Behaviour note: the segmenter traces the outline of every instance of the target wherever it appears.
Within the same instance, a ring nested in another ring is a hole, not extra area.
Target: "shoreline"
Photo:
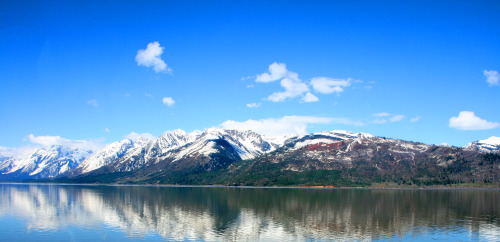
[[[475,186],[470,184],[451,186],[435,186],[413,187],[387,186],[348,187],[344,186],[333,186],[329,185],[323,186],[242,186],[220,185],[190,185],[168,184],[131,184],[109,183],[68,183],[46,182],[27,182],[5,181],[0,181],[0,184],[25,185],[53,185],[76,186],[117,186],[140,187],[176,187],[221,188],[232,188],[255,189],[306,189],[329,190],[350,190],[348,189],[357,190],[479,190],[500,191],[500,184],[489,186]]]

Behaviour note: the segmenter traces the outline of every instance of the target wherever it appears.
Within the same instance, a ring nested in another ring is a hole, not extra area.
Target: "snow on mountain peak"
[[[358,138],[362,139],[367,138],[371,138],[375,137],[374,135],[367,133],[361,133],[363,132],[355,133],[350,131],[340,130],[334,130],[332,131],[327,131],[315,133],[312,134],[317,135],[321,135],[328,136],[341,139],[351,139]]]
[[[163,134],[159,137],[152,141],[153,145],[153,147],[156,147],[160,149],[161,153],[164,153],[172,149],[182,146],[186,144],[194,141],[197,137],[196,135],[186,133],[185,131],[178,129],[173,131],[167,132]]]
[[[473,150],[477,150],[485,152],[500,152],[500,137],[492,136],[484,140],[481,140],[477,141],[467,144],[464,148]]]
[[[170,132],[168,133],[170,133],[177,136],[186,136],[187,134],[188,133],[181,129],[177,129],[175,130],[174,130]]]
[[[199,136],[204,132],[200,130],[195,130],[190,133],[188,134],[195,136]]]
[[[143,146],[150,142],[150,139],[144,138],[146,137],[142,137],[140,138],[134,142],[134,145],[137,146]]]
[[[479,142],[483,144],[494,145],[498,145],[496,146],[500,145],[500,137],[492,136],[484,140],[480,140]]]
[[[256,157],[256,156],[274,149],[274,147],[259,134],[249,130],[222,129],[218,128],[209,128],[204,131],[196,140],[193,144],[186,147],[176,156],[176,160],[181,159],[182,157],[196,153],[206,155],[217,151],[216,149],[210,148],[205,149],[201,147],[210,145],[212,141],[221,139],[224,140],[230,144],[242,159],[250,159]]]
[[[61,146],[53,146],[46,148],[40,148],[36,150],[29,156],[23,159],[13,161],[13,168],[6,173],[12,173],[16,172],[30,176],[47,177],[54,177],[76,167],[81,162],[92,154],[92,150],[85,150]]]
[[[235,149],[242,159],[251,159],[261,154],[274,150],[275,146],[268,142],[264,137],[257,133],[250,130],[242,131],[244,130],[224,130],[228,137],[226,139]]]
[[[296,143],[292,150],[296,150],[302,148],[306,146],[322,143],[326,144],[330,144],[338,142],[344,140],[353,139],[357,140],[362,139],[372,138],[376,136],[366,133],[355,133],[350,131],[340,130],[334,130],[332,131],[327,131],[314,133],[310,135],[305,135],[306,139]],[[322,136],[329,137],[327,138],[318,138],[317,136]],[[329,139],[328,138],[333,138],[333,140]]]
[[[77,169],[81,169],[81,173],[85,173],[99,168],[110,163],[126,154],[128,150],[134,147],[134,143],[129,139],[123,139],[125,140],[118,141],[110,144],[106,146],[100,150],[96,152],[79,164]]]
[[[222,137],[225,133],[223,129],[216,128],[212,127],[205,130],[201,135],[202,138],[207,140],[214,139],[218,139]]]

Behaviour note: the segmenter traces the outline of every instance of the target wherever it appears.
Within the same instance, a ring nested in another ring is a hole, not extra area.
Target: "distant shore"
[[[214,184],[206,185],[201,185],[195,184],[191,185],[179,184],[135,184],[113,183],[65,183],[46,181],[0,181],[0,184],[25,184],[48,185],[75,185],[98,186],[133,186],[156,187],[206,187],[237,188],[268,188],[272,189],[276,188],[305,189],[369,189],[392,190],[500,190],[500,184],[473,183],[469,183],[446,185],[418,186],[406,185],[388,184],[384,183],[378,184],[373,184],[370,186],[349,186],[319,185],[315,185],[309,186],[305,185],[289,186],[259,186],[221,185]]]

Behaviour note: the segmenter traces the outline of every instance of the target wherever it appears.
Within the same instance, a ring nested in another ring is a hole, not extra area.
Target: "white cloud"
[[[310,83],[306,83],[299,78],[297,73],[287,70],[285,63],[279,63],[275,62],[269,65],[268,72],[256,75],[255,81],[258,83],[267,83],[281,80],[280,85],[286,90],[279,92],[275,92],[266,99],[273,102],[282,102],[294,98],[301,97],[301,102],[316,102],[320,99],[312,93],[310,91],[311,87],[315,92],[325,94],[340,93],[344,91],[344,88],[350,86],[352,83],[357,82],[361,83],[363,81],[359,81],[350,79],[336,79],[325,77],[316,77],[312,78]]]
[[[151,98],[155,97],[152,95],[153,94],[145,93],[145,96]]]
[[[93,99],[91,100],[90,100],[86,103],[90,105],[91,105],[95,107],[98,107],[99,106],[97,100]]]
[[[494,70],[489,70],[491,71],[484,70],[483,73],[487,79],[488,84],[491,86],[495,85],[499,85],[499,76],[498,72]]]
[[[378,118],[372,121],[374,122],[372,123],[381,124],[387,123],[387,120],[386,119],[382,119]]]
[[[281,102],[286,100],[287,99],[294,98],[303,95],[304,93],[309,91],[309,89],[307,85],[299,80],[295,80],[287,78],[285,78],[281,80],[280,84],[284,89],[285,87],[285,91],[281,92],[276,92],[272,94],[267,99],[273,102]]]
[[[124,137],[133,141],[135,141],[141,138],[149,140],[151,140],[155,138],[156,137],[149,133],[144,133],[140,134],[135,132],[131,132]]]
[[[348,125],[359,126],[364,126],[365,124],[364,122],[358,121],[354,121],[348,118],[331,118],[332,123],[344,124]]]
[[[386,112],[383,112],[379,113],[373,114],[373,116],[380,117],[386,117],[391,115],[391,114]]]
[[[109,128],[105,128],[104,130],[106,133],[110,133],[110,129]]]
[[[314,77],[316,78],[312,78],[311,83],[312,86],[315,91],[324,94],[338,93],[343,92],[345,87],[347,87],[351,85],[351,79],[344,80],[342,79],[334,79],[326,77]]]
[[[301,99],[304,102],[315,102],[319,101],[319,98],[313,94],[309,92]]]
[[[175,100],[172,99],[174,98],[168,97],[164,97],[162,100],[163,104],[167,105],[167,106],[171,107],[175,104]]]
[[[286,100],[302,96],[305,93],[309,91],[309,87],[303,81],[298,78],[298,74],[294,72],[288,71],[285,63],[280,63],[274,62],[268,67],[269,73],[257,74],[255,82],[267,83],[275,81],[280,80],[280,85],[286,90],[281,92],[275,92],[268,97],[267,99],[273,102],[282,102]],[[312,98],[311,96],[307,98]]]
[[[298,75],[296,73],[288,71],[285,63],[279,63],[275,62],[270,65],[269,64],[268,73],[258,74],[255,81],[258,82],[266,83],[271,82],[282,79],[283,78],[298,79]]]
[[[37,144],[44,146],[48,146],[57,145],[69,141],[69,139],[65,139],[59,136],[34,136],[33,134],[29,134],[27,137],[28,141],[32,143]]]
[[[153,67],[154,71],[158,73],[159,72],[171,72],[172,70],[167,65],[164,60],[162,60],[160,56],[163,52],[164,47],[161,47],[159,43],[157,42],[152,42],[147,45],[146,49],[142,49],[138,50],[135,60],[139,66]]]
[[[32,146],[24,146],[12,148],[8,147],[1,147],[0,145],[0,156],[8,157],[12,157],[16,159],[21,159],[25,158],[34,152],[38,147]]]
[[[449,121],[449,127],[461,130],[484,130],[496,128],[500,126],[500,124],[496,122],[490,122],[482,119],[476,116],[474,112],[468,111],[461,111],[458,116],[459,117],[451,117]]]
[[[412,118],[408,121],[410,122],[414,123],[412,122],[418,122],[420,120],[420,116],[417,116]]]
[[[392,122],[398,122],[404,119],[405,117],[405,115],[395,115],[389,119],[391,123]]]
[[[76,140],[72,140],[60,137],[61,136],[36,136],[30,133],[26,138],[28,141],[36,145],[41,145],[39,146],[47,147],[56,145],[67,146],[65,147],[75,148],[83,150],[91,150],[95,151],[103,147],[103,143],[104,139],[102,138],[98,139]]]
[[[256,120],[252,120],[252,119],[242,122],[230,120],[223,122],[220,126],[226,129],[230,129],[251,130],[264,135],[271,136],[290,134],[306,134],[308,133],[307,129],[310,124],[326,124],[335,123],[353,125],[359,126],[365,123],[353,121],[347,118],[322,117],[306,116],[286,116],[278,119],[273,118]]]
[[[405,115],[400,115],[402,114],[397,115],[394,115],[387,112],[383,112],[379,113],[376,113],[371,115],[377,117],[371,122],[378,124],[383,124],[389,122],[398,122],[404,119],[405,117]]]
[[[261,103],[250,103],[245,105],[249,108],[257,108],[261,106]]]

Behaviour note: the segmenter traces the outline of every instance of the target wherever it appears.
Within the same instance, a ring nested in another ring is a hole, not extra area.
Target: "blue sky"
[[[75,140],[108,143],[122,139],[132,132],[157,136],[166,131],[180,128],[189,131],[214,127],[239,128],[251,127],[268,134],[292,131],[300,133],[339,129],[427,143],[447,143],[460,146],[472,141],[500,135],[500,86],[497,79],[500,63],[500,1],[303,1],[221,1],[217,2],[165,1],[83,1],[76,3],[42,1],[0,1],[0,147],[15,147],[36,144],[46,144],[45,140]]]

